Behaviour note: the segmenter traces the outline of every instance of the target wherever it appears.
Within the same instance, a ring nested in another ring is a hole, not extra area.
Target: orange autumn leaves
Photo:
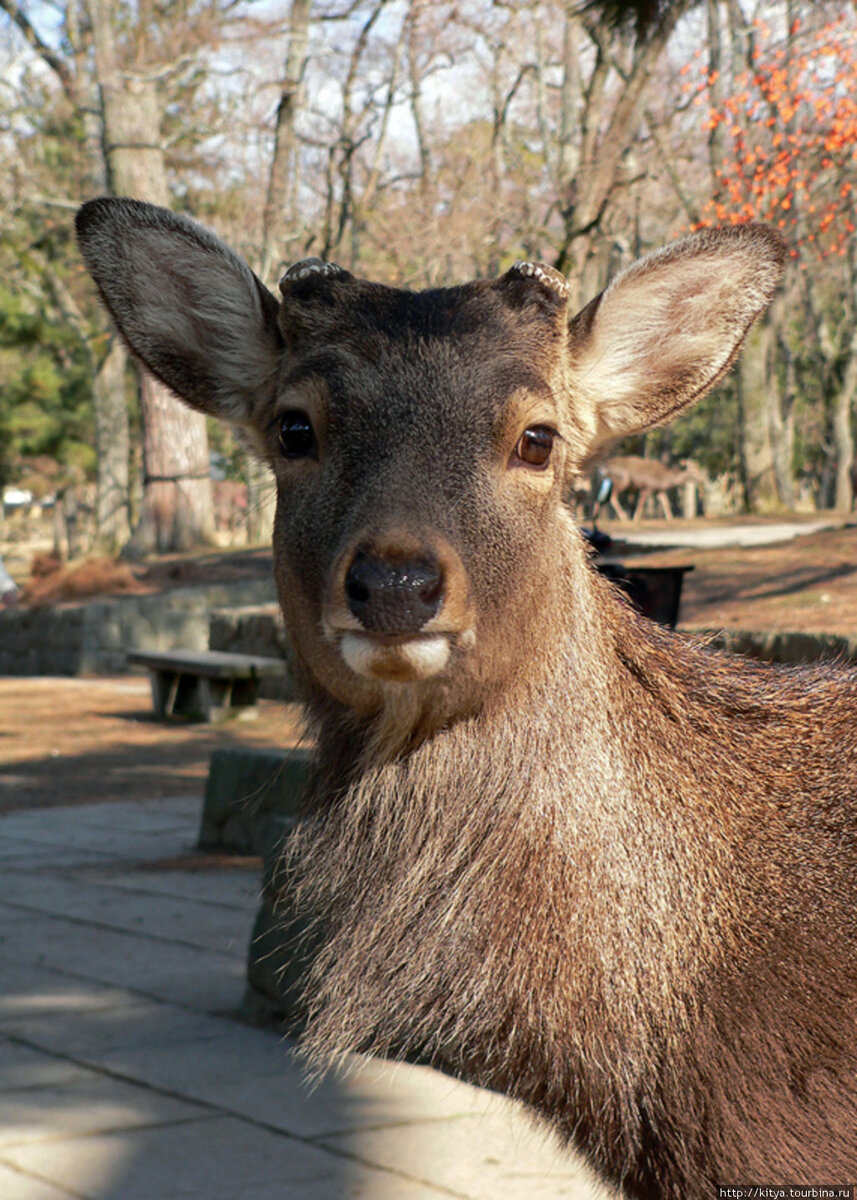
[[[695,91],[694,104],[710,106],[704,127],[710,132],[719,127],[725,136],[714,196],[706,206],[698,225],[763,220],[773,223],[789,235],[797,255],[797,247],[812,248],[821,255],[844,254],[855,231],[854,192],[857,175],[857,34],[842,18],[811,33],[793,27],[786,45],[774,44],[769,26],[755,22],[751,69],[736,77],[728,95],[714,108],[710,99],[718,77],[708,72],[695,85],[689,81],[683,86],[686,92]],[[689,63],[681,72],[689,76],[694,68]]]

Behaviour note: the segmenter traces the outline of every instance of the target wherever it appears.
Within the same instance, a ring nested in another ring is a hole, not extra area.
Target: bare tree
[[[68,0],[61,8],[66,38],[61,50],[46,44],[19,0],[2,0],[2,6],[30,47],[53,72],[69,102],[88,123],[95,108],[99,113],[98,131],[105,185],[114,193],[144,198],[166,206],[169,202],[163,130],[166,96],[162,84],[188,62],[189,42],[197,35],[191,26],[176,34],[175,55],[170,38],[160,36],[153,11],[146,5],[128,21],[126,8],[120,13],[119,0]],[[141,372],[140,391],[143,428],[144,488],[140,522],[129,546],[133,552],[180,549],[208,539],[214,527],[205,419],[186,411],[163,385]],[[100,540],[109,549],[124,535],[128,501],[128,448],[123,351],[114,347],[98,361],[93,386],[98,444],[99,513],[104,520]],[[199,20],[203,38],[211,32],[207,13]]]
[[[679,20],[692,6],[695,0],[676,0],[666,5],[641,4],[637,5],[593,4],[585,7],[581,15],[580,6],[569,2],[564,9],[563,113],[560,125],[565,134],[556,171],[556,188],[563,231],[555,258],[555,265],[570,277],[576,287],[585,286],[585,270],[607,206],[622,175],[623,160],[641,124],[645,96],[657,64]],[[608,18],[621,17],[624,9],[635,19],[631,31],[623,35],[628,39],[626,64],[616,54],[615,31]],[[593,58],[588,77],[583,74],[578,22],[592,45]],[[577,148],[575,153],[570,146],[575,124]]]
[[[210,539],[214,525],[207,431],[204,416],[188,411],[163,384],[141,369],[139,379],[143,437],[143,497],[139,523],[126,550],[133,555],[185,549]],[[169,206],[169,194],[162,136],[164,109],[157,71],[146,62],[132,66],[124,62],[115,36],[118,23],[116,0],[86,0],[92,29],[96,74],[101,104],[104,154],[108,183],[112,192]]]
[[[78,333],[92,364],[97,474],[95,543],[103,552],[116,553],[130,538],[129,510],[129,427],[125,385],[126,350],[115,333],[107,333],[105,319],[98,319],[94,328],[86,319],[69,291],[49,264],[45,263],[40,271],[46,288],[67,321]],[[74,2],[67,3],[64,10],[66,55],[48,45],[39,34],[26,10],[15,0],[0,0],[0,4],[32,50],[53,72],[68,103],[82,115],[92,149],[101,144],[100,124],[93,116],[96,105],[93,83],[87,71],[85,38],[81,30],[81,10]],[[95,343],[108,341],[107,354],[99,354]]]
[[[295,195],[294,177],[298,168],[298,146],[296,119],[302,100],[303,83],[307,62],[312,0],[293,0],[289,21],[289,33],[276,111],[273,148],[264,205],[258,271],[260,278],[269,286],[274,287],[283,267],[286,250],[296,237],[295,216],[291,202]],[[275,503],[275,494],[270,471],[249,448],[243,455],[245,476],[247,481],[247,532],[249,540],[254,543],[269,540],[272,531]]]
[[[280,273],[285,248],[294,236],[293,222],[294,214],[290,209],[290,198],[294,193],[292,177],[297,168],[297,149],[296,118],[302,99],[303,82],[306,69],[312,0],[293,0],[289,22],[289,34],[276,113],[273,148],[263,215],[262,242],[259,260],[259,275],[267,285],[273,285]]]

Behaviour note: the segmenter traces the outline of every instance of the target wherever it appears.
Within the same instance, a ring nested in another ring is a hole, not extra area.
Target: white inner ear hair
[[[552,291],[564,300],[568,300],[569,292],[569,285],[563,276],[553,268],[546,265],[522,260],[517,260],[509,270],[524,276],[534,278],[538,283]]]

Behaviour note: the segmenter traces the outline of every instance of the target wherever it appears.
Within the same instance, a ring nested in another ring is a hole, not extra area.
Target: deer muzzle
[[[390,682],[404,682],[426,679],[442,672],[450,660],[453,644],[468,648],[475,640],[474,621],[467,599],[466,575],[459,557],[448,545],[438,546],[400,536],[383,542],[364,540],[342,554],[325,603],[324,625],[327,638],[336,642],[348,667],[360,676]]]
[[[357,551],[345,576],[345,590],[348,608],[367,631],[376,634],[408,637],[418,633],[437,613],[440,608],[445,584],[443,569],[434,557],[401,561],[377,557],[362,548]]]

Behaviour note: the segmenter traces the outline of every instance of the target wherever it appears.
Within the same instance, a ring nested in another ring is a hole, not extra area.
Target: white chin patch
[[[365,678],[395,682],[404,682],[427,679],[439,673],[447,664],[450,654],[450,642],[445,636],[439,635],[415,638],[407,642],[391,645],[380,642],[366,635],[348,632],[341,638],[340,649],[343,659],[352,671]]]

